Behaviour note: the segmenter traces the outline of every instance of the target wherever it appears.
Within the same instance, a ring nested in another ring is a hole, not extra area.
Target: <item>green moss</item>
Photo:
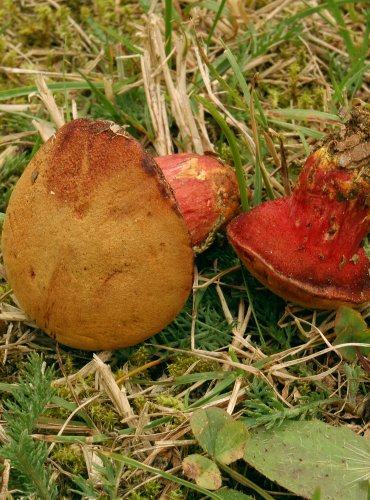
[[[10,25],[13,20],[15,15],[19,14],[19,8],[13,0],[3,0],[1,6],[2,4],[2,8],[0,10],[0,22],[2,26],[6,28],[9,24]]]
[[[50,457],[64,469],[68,472],[77,475],[86,473],[86,464],[83,455],[82,451],[78,445],[66,445],[56,444]]]
[[[148,400],[144,396],[140,396],[135,398],[134,398],[132,403],[137,413],[140,414]]]
[[[5,65],[11,67],[16,67],[18,64],[18,54],[15,49],[10,49],[6,51],[5,52],[1,61],[3,65]]]
[[[2,61],[5,54],[6,54],[7,44],[5,38],[0,37],[0,58]]]
[[[130,498],[132,500],[156,500],[158,497],[162,489],[162,485],[157,481],[151,481],[147,483],[138,491],[135,491],[131,493]]]
[[[67,374],[71,374],[73,373],[75,369],[74,364],[74,359],[72,355],[68,353],[64,361],[64,367]]]
[[[170,492],[168,498],[170,500],[184,500],[188,497],[184,493],[180,488],[176,489],[175,489]]]
[[[183,402],[177,398],[173,396],[167,394],[163,394],[158,396],[157,396],[155,401],[158,405],[163,406],[169,408],[177,409],[177,410],[181,411],[185,410],[185,406]]]
[[[78,380],[76,388],[76,392],[77,392],[80,398],[86,398],[90,397],[96,393],[95,384],[95,374],[91,374],[86,377],[80,377]]]
[[[90,416],[96,425],[103,431],[109,432],[113,430],[115,426],[119,423],[119,418],[116,412],[110,408],[104,403],[93,403],[88,406],[87,411]]]
[[[59,386],[56,390],[56,395],[61,398],[67,401],[73,401],[73,396],[68,386],[66,385],[61,385],[63,386]]]
[[[287,96],[285,91],[284,93],[282,88],[277,86],[266,86],[265,90],[266,90],[270,102],[272,107],[275,108],[280,108],[284,107],[288,104],[289,100]]]
[[[51,7],[47,5],[35,5],[33,16],[29,15],[27,16],[28,22],[20,26],[19,33],[20,37],[22,38],[25,45],[34,45],[36,44],[41,45],[43,42],[46,46],[50,44],[53,33],[53,28],[54,24],[53,19],[53,13]]]
[[[168,365],[167,369],[171,377],[182,376],[190,367],[194,362],[198,361],[196,365],[192,371],[192,373],[200,373],[204,372],[215,371],[219,369],[219,364],[211,360],[200,359],[195,356],[183,354],[176,356],[176,357],[174,362]]]
[[[147,346],[143,345],[142,345],[134,351],[131,355],[129,359],[130,365],[132,365],[132,367],[139,367],[144,365],[154,360],[151,352],[149,348]]]

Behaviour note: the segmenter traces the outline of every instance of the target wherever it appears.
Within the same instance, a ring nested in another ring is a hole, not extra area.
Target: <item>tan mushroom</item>
[[[77,348],[92,350],[121,348],[135,344],[155,334],[171,322],[186,302],[192,286],[193,254],[187,226],[180,213],[172,191],[158,166],[135,139],[111,122],[80,119],[69,123],[43,145],[25,170],[12,193],[3,228],[2,247],[7,276],[20,305],[35,323],[59,342]]]

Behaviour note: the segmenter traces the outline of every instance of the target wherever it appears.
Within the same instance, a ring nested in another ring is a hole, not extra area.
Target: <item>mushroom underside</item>
[[[233,247],[247,269],[269,289],[286,299],[307,307],[328,308],[335,308],[342,304],[355,305],[364,303],[370,300],[369,260],[363,248],[353,244],[353,239],[337,226],[335,235],[332,230],[333,222],[333,214],[338,208],[343,209],[337,201],[335,206],[329,203],[326,211],[322,208],[320,200],[312,200],[307,213],[300,212],[300,218],[297,218],[295,199],[291,197],[265,203],[234,219],[228,226],[228,237]],[[319,213],[315,208],[315,203],[321,207]],[[346,224],[354,224],[347,216]]]

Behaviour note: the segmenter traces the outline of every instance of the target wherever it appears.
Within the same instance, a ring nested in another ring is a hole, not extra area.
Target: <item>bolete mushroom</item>
[[[308,157],[291,196],[263,203],[250,211],[235,218],[227,228],[228,237],[237,254],[250,272],[268,288],[285,299],[309,307],[334,309],[341,305],[356,306],[370,301],[370,290],[369,259],[362,246],[370,228],[370,112],[354,108],[347,124],[338,133],[328,136],[318,148]]]
[[[194,245],[205,248],[222,222],[227,221],[238,208],[239,201],[236,177],[232,169],[214,159],[198,156],[185,171],[179,168],[187,180],[184,184],[176,175],[179,156],[156,158],[166,171],[166,175],[135,139],[112,122],[78,119],[67,124],[42,146],[25,170],[12,193],[3,227],[2,244],[4,263],[8,279],[21,306],[36,324],[62,344],[89,350],[114,349],[133,345],[155,334],[173,320],[188,298],[192,285]],[[203,178],[193,183],[188,175],[194,166],[193,175]]]
[[[25,170],[15,187],[8,206],[3,229],[2,246],[5,267],[8,279],[21,306],[35,323],[59,342],[72,347],[90,350],[121,348],[135,344],[158,332],[174,319],[185,303],[192,287],[193,253],[187,226],[179,210],[171,188],[159,168],[138,142],[121,128],[109,122],[77,119],[64,126],[42,146]]]
[[[181,212],[186,221],[191,237],[193,246],[196,252],[201,252],[211,244],[218,230],[229,222],[236,213],[240,205],[239,189],[235,173],[229,166],[213,156],[187,153],[181,153],[172,155],[156,157],[155,159],[173,190]]]

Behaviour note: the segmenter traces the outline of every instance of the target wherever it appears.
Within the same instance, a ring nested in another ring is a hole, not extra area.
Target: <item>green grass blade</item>
[[[337,24],[338,32],[341,36],[346,46],[349,55],[352,61],[357,59],[357,52],[347,28],[346,28],[344,19],[336,1],[334,0],[328,0],[328,9],[331,13],[335,19]]]
[[[105,452],[104,455],[127,466],[137,468],[144,471],[157,475],[167,480],[185,487],[207,496],[207,498],[218,500],[222,500],[222,497],[211,491],[197,486],[197,485],[169,473],[145,464],[134,459],[123,456],[115,453]]]
[[[200,407],[205,404],[211,402],[215,402],[220,398],[218,397],[221,393],[225,397],[224,391],[233,384],[239,373],[235,372],[227,372],[227,376],[222,380],[218,382],[214,388],[210,391],[202,398],[193,403],[188,407],[192,409]]]
[[[275,114],[280,115],[286,118],[297,120],[304,120],[324,122],[340,122],[338,115],[334,114],[311,109],[289,108],[278,108],[270,111],[270,114],[275,115]]]
[[[167,58],[171,52],[172,44],[172,0],[165,0],[165,51]]]
[[[274,500],[274,498],[262,488],[252,481],[243,475],[238,472],[228,465],[218,463],[218,466],[222,469],[235,480],[240,484],[252,489],[257,493],[265,500]]]
[[[250,97],[251,95],[249,87],[245,79],[240,66],[238,62],[232,52],[225,46],[224,46],[226,58],[229,60],[230,65],[233,70],[243,94],[246,104],[246,109],[248,109],[250,105]],[[256,116],[257,119],[261,124],[264,128],[268,129],[268,121],[265,115],[261,104],[258,98],[255,93],[254,98],[256,107],[258,111],[258,116]]]
[[[108,100],[104,94],[83,72],[79,71],[79,72],[88,84],[90,88],[96,96],[102,105],[106,110],[112,117],[114,121],[120,122],[121,118],[120,114],[112,103]]]
[[[29,95],[38,91],[37,87],[32,85],[33,86],[21,87],[14,88],[12,89],[0,90],[0,101],[22,97],[29,96]],[[82,90],[88,90],[92,87],[85,81],[83,82],[64,82],[52,83],[48,84],[49,90],[53,92],[63,92],[67,90],[71,90],[75,91]],[[103,82],[94,82],[95,89],[104,89],[104,85]]]
[[[200,96],[196,96],[196,98],[207,110],[210,113],[221,128],[227,140],[232,154],[239,186],[241,202],[242,207],[243,211],[247,211],[249,208],[247,189],[238,145],[235,137],[231,130],[222,116],[214,106],[204,98]]]
[[[246,109],[248,109],[250,102],[250,91],[248,86],[242,73],[242,71],[235,57],[230,50],[224,46],[226,56],[230,64],[231,68],[232,68],[237,79],[240,87],[244,96],[245,101],[246,105]]]
[[[281,121],[282,120],[269,119],[270,123],[280,126],[281,128],[285,128],[293,131],[299,133],[297,134],[302,133],[308,137],[311,137],[315,139],[319,139],[323,137],[325,134],[319,131],[311,129],[310,128],[299,125]]]
[[[305,150],[306,155],[307,157],[310,153],[310,149],[308,144],[304,135],[301,131],[298,131],[300,138]]]
[[[208,47],[212,37],[215,29],[220,18],[224,9],[226,2],[226,0],[221,0],[221,2],[212,25],[206,41],[206,43],[207,47]]]
[[[245,108],[245,103],[238,93],[236,89],[232,88],[222,75],[218,68],[221,67],[223,73],[230,68],[229,62],[225,59],[226,64],[218,64],[217,68],[205,57],[202,50],[200,52],[204,62],[209,69],[212,76],[218,81],[229,97],[233,99],[236,105],[243,109]],[[197,83],[197,89],[204,87],[204,81],[203,83],[200,79]]]
[[[268,197],[270,200],[274,199],[274,196],[269,177],[268,172],[267,172],[263,163],[260,145],[260,137],[258,132],[257,123],[255,116],[254,95],[255,97],[254,86],[254,79],[253,82],[251,92],[252,99],[250,100],[250,104],[249,109],[250,115],[251,127],[255,145],[256,150],[255,161],[255,188],[254,199],[255,205],[261,204],[262,198],[262,179],[263,179]]]
[[[361,60],[365,60],[367,56],[369,47],[370,29],[370,10],[369,8],[366,12],[366,26],[365,31],[363,37],[363,39],[360,56]]]
[[[299,12],[296,14],[282,21],[281,24],[286,25],[293,25],[296,21],[301,20],[314,14],[319,13],[323,10],[330,9],[330,0],[326,2],[324,2],[317,6],[308,8]],[[337,6],[348,4],[367,4],[369,0],[337,0],[336,2]]]

